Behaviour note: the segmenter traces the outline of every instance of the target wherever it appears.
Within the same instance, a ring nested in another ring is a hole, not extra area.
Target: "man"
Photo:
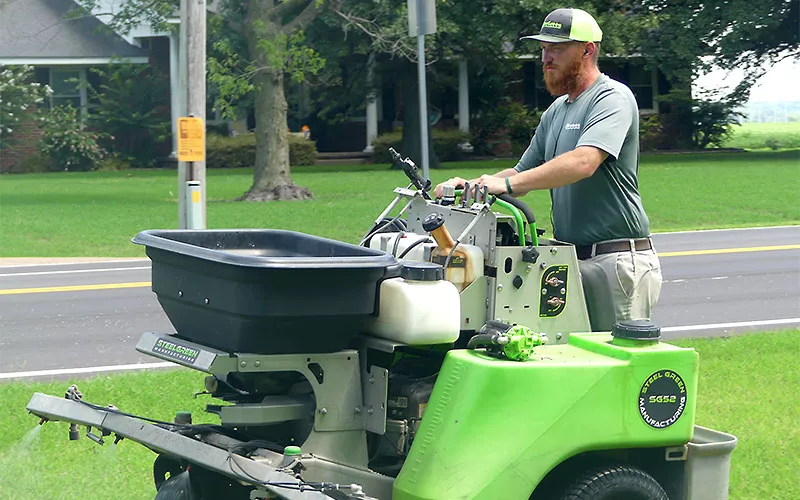
[[[630,88],[599,72],[597,63],[602,32],[594,18],[584,10],[563,8],[553,11],[545,19],[538,35],[522,38],[540,41],[545,82],[550,93],[558,97],[544,113],[529,146],[515,167],[469,181],[487,187],[490,193],[520,195],[535,189],[549,189],[551,193],[555,240],[575,245],[592,328],[596,331],[609,331],[617,320],[649,318],[660,293],[662,279],[659,261],[649,237],[649,221],[643,209],[638,187],[639,129],[637,104]],[[435,195],[441,197],[443,184],[462,187],[466,180],[456,177],[436,187]]]

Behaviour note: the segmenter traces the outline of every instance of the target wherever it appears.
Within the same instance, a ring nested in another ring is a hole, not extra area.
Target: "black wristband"
[[[505,182],[507,190],[507,194],[513,194],[513,190],[512,190],[509,177],[505,177]]]

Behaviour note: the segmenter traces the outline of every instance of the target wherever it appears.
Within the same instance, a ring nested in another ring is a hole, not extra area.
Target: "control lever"
[[[394,163],[400,165],[404,172],[411,182],[422,194],[425,199],[431,200],[431,197],[428,192],[431,186],[431,181],[422,177],[416,165],[411,159],[407,157],[404,160],[399,153],[395,149],[390,147],[389,152],[392,157]]]

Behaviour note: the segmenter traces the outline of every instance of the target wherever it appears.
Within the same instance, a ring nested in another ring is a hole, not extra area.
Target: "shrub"
[[[639,130],[640,150],[647,151],[657,149],[662,138],[663,133],[663,129],[659,115],[655,112],[654,114],[644,115],[640,115]]]
[[[395,131],[379,135],[372,142],[373,149],[372,158],[372,163],[391,163],[392,161],[391,156],[388,151],[391,146],[403,156],[402,147],[402,132]]]
[[[464,154],[459,146],[468,139],[467,135],[456,129],[443,130],[437,129],[431,130],[433,141],[433,147],[440,162],[458,161],[463,158]],[[391,146],[402,155],[406,156],[402,150],[402,131],[398,131],[379,135],[372,141],[373,148],[372,163],[391,163],[391,157],[388,150]]]
[[[206,149],[206,168],[230,168],[253,167],[255,163],[255,134],[244,134],[234,137],[225,137],[212,134],[207,136]],[[290,166],[315,165],[317,158],[317,152],[314,141],[289,136]]]
[[[98,91],[90,87],[93,102],[90,106],[90,122],[93,127],[106,132],[106,147],[118,157],[137,167],[152,167],[156,165],[156,146],[166,139],[170,133],[169,102],[169,78],[150,65],[115,64],[102,69],[92,69],[103,79]]]
[[[102,171],[123,171],[128,170],[132,166],[129,159],[121,157],[117,155],[109,155],[100,162],[98,166],[97,170]]]
[[[523,104],[513,101],[506,101],[482,115],[476,120],[472,139],[472,143],[476,153],[493,155],[510,153],[516,156],[521,155],[528,146],[539,123],[540,115],[535,111],[528,110]]]
[[[316,149],[315,142],[307,139],[290,136],[289,138],[290,166],[310,166],[316,164],[318,153]]]
[[[736,102],[727,100],[715,101],[705,101],[701,100],[695,102],[692,111],[694,126],[692,137],[695,147],[703,149],[709,146],[719,146],[727,140],[731,132],[731,126],[738,123],[743,114],[735,110]]]
[[[35,116],[39,111],[37,104],[42,103],[51,93],[50,88],[31,81],[33,73],[31,66],[8,66],[0,65],[0,149],[3,149],[9,145],[12,134],[23,119]]]
[[[82,171],[95,170],[106,153],[98,144],[101,135],[84,128],[75,110],[71,105],[55,107],[42,120],[43,136],[41,140],[41,151],[51,159],[55,170]]]
[[[12,164],[9,173],[39,173],[50,172],[54,170],[53,162],[49,156],[44,155],[41,153],[35,153],[33,154],[25,155],[20,161]]]

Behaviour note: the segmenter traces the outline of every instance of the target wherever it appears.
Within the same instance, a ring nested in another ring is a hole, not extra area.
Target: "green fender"
[[[581,452],[610,449],[680,445],[691,440],[694,426],[698,367],[698,355],[693,349],[681,348],[664,343],[615,340],[607,333],[570,334],[569,344],[536,347],[530,360],[520,362],[497,359],[479,351],[455,350],[447,354],[419,430],[406,461],[394,484],[393,500],[484,498],[489,499],[526,499],[547,473],[564,460]]]

